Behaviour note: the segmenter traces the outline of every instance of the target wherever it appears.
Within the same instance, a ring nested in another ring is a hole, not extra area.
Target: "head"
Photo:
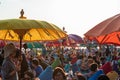
[[[28,47],[26,42],[24,45],[23,43],[23,48],[25,49],[29,48]]]
[[[15,57],[16,53],[16,46],[15,48],[14,44],[10,43],[8,44],[4,47],[4,58],[11,57]]]
[[[92,63],[90,66],[90,70],[92,71],[96,71],[98,67],[97,63]]]
[[[93,62],[94,64],[94,60],[92,59],[88,59],[88,66],[90,66]]]
[[[54,70],[53,75],[53,79],[56,80],[66,80],[66,76],[64,70],[60,67],[56,67]]]
[[[31,80],[35,77],[34,76],[33,72],[29,71],[26,71],[24,77],[25,80]]]
[[[96,79],[99,80],[110,80],[109,77],[103,74],[101,75]]]
[[[119,74],[115,71],[111,71],[107,73],[106,76],[111,80],[119,80],[118,77],[119,79]]]
[[[77,77],[77,80],[86,80],[86,79],[83,75],[79,75],[78,73]]]
[[[36,58],[32,60],[32,66],[35,67],[39,65],[39,60]]]

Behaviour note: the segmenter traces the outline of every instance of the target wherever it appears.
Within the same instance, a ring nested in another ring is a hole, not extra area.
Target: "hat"
[[[116,80],[119,76],[117,72],[115,71],[110,71],[110,72],[106,74],[109,78],[111,80]]]
[[[12,54],[16,54],[16,49],[14,45],[15,44],[10,43],[8,44],[3,48],[4,50],[4,58],[5,58],[11,55]]]
[[[106,74],[111,71],[112,71],[112,67],[110,62],[105,63],[102,67],[101,65],[100,69],[103,69],[104,73]]]

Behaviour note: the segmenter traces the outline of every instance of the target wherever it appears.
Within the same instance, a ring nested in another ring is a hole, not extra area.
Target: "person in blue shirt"
[[[42,66],[39,64],[39,60],[36,58],[32,60],[32,65],[35,71],[35,77],[38,77],[41,73],[43,70]]]

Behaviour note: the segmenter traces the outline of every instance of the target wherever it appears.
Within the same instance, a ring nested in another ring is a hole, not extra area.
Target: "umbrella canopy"
[[[82,43],[84,43],[83,39],[78,35],[74,34],[69,34],[68,36],[60,41],[61,40],[49,42],[48,41],[46,45],[49,46],[61,46],[61,42],[63,46],[70,46]]]
[[[0,20],[0,30],[1,36],[0,34],[0,39],[5,40],[22,41],[22,40],[25,41],[38,41],[36,40],[40,41],[41,39],[41,41],[46,40],[55,40],[66,37],[68,35],[66,34],[65,33],[65,32],[55,25],[51,23],[46,22],[46,21],[35,20],[29,19],[25,19],[27,18],[23,16],[24,14],[23,8],[20,12],[21,16],[20,15],[19,19],[12,19]]]
[[[28,48],[32,49],[33,48],[45,48],[44,45],[38,42],[28,42],[26,43]]]
[[[109,44],[113,43],[111,44],[116,44],[120,45],[120,14],[118,14],[105,20],[94,27],[84,34],[85,36],[86,37],[90,39],[96,39],[99,43],[103,44],[104,43],[108,43],[106,44],[111,43]]]
[[[78,35],[74,34],[69,34],[67,38],[63,40],[63,45],[69,45],[70,46],[74,45],[75,46],[77,44],[84,43],[83,39]]]
[[[1,33],[0,38],[2,40],[7,40],[20,41],[20,50],[22,46],[22,41],[43,41],[47,40],[47,41],[51,40],[55,40],[63,38],[67,36],[67,34],[58,27],[56,25],[49,23],[45,21],[34,20],[24,19],[9,19],[5,20],[0,20],[0,35]]]
[[[47,40],[55,40],[66,37],[65,31],[64,33],[60,28],[53,24],[49,23],[45,21],[34,20],[24,19],[9,19],[5,20],[0,20],[0,30],[1,36],[0,34],[0,39],[4,40],[8,40],[19,41],[21,37],[23,41],[37,41],[38,39],[38,41],[42,40],[40,41]]]
[[[27,18],[23,16],[24,13],[23,8],[20,13],[21,14],[20,19],[14,19],[0,20],[0,35],[1,33],[0,38],[2,40],[9,40],[16,41],[20,41],[20,50],[22,46],[22,41],[43,41],[48,40],[46,41],[53,40],[57,40],[63,38],[64,38],[68,35],[65,32],[55,25],[51,23],[46,22],[46,21],[35,20],[25,19]]]
[[[83,43],[84,42],[82,38],[83,37],[78,36],[80,35],[73,34],[69,34],[68,37],[69,41],[72,41],[70,42],[74,41],[74,43]]]

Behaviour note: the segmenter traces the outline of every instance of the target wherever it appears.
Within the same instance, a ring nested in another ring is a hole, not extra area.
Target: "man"
[[[14,59],[16,54],[16,50],[15,46],[11,43],[9,44],[7,44],[4,48],[4,60],[2,66],[1,72],[2,76],[2,80],[18,80],[18,74],[19,66],[14,64]]]

